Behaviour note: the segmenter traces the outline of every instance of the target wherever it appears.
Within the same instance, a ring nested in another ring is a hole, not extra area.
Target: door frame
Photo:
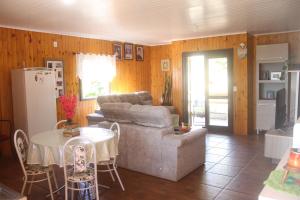
[[[183,121],[187,124],[189,116],[188,109],[188,90],[187,75],[188,71],[187,62],[188,57],[196,55],[204,55],[205,69],[205,84],[207,85],[208,81],[208,77],[207,62],[208,58],[219,57],[226,55],[228,64],[227,70],[228,74],[228,127],[216,126],[209,126],[209,121],[207,112],[209,111],[208,100],[208,88],[209,87],[205,86],[206,93],[205,100],[205,124],[209,131],[216,132],[221,132],[219,131],[230,133],[233,131],[233,75],[233,48],[223,49],[203,51],[185,52],[182,53],[182,85],[183,93],[182,97],[183,105],[182,103],[183,117]]]

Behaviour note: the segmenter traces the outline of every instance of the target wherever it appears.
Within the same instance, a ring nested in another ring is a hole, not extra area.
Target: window
[[[110,82],[106,81],[97,80],[81,79],[80,82],[80,97],[82,100],[95,99],[97,96],[102,95],[109,94],[110,92]]]
[[[116,60],[115,56],[98,55],[90,54],[76,54],[77,70],[77,75],[80,80],[80,100],[94,99],[98,97],[97,96],[101,95],[110,94],[110,84],[116,73]]]

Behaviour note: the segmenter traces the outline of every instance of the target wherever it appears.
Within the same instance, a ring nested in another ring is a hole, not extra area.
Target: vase
[[[67,119],[67,122],[65,124],[65,130],[63,131],[63,135],[66,137],[73,137],[78,136],[80,135],[79,126],[78,124],[73,122],[72,119]]]
[[[67,119],[66,124],[67,125],[71,125],[72,123],[72,119]]]
[[[67,119],[66,123],[65,124],[65,128],[69,130],[72,129],[72,119]]]

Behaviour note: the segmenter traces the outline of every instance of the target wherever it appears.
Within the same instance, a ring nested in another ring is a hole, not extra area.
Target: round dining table
[[[63,168],[63,150],[64,144],[72,137],[67,137],[63,136],[64,129],[57,129],[43,132],[36,134],[30,138],[30,144],[28,150],[27,164],[39,164],[45,166],[53,165],[57,165]],[[96,152],[96,160],[97,162],[109,160],[114,157],[118,154],[118,149],[117,144],[116,137],[114,137],[114,132],[109,129],[100,128],[96,127],[79,127],[80,135],[89,139],[95,144]]]

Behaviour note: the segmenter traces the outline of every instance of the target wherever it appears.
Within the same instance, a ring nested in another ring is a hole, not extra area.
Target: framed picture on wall
[[[164,71],[169,71],[170,69],[170,60],[168,59],[162,59],[161,62],[161,70]]]
[[[139,61],[143,61],[144,59],[144,53],[143,46],[137,45],[136,46],[136,60]]]
[[[113,43],[113,54],[116,55],[116,59],[118,60],[122,60],[122,44],[120,43]]]
[[[132,60],[133,58],[133,44],[125,43],[124,46],[124,59],[128,60]]]
[[[53,70],[55,72],[55,76],[56,88],[55,86],[56,92],[56,98],[60,97],[60,96],[64,95],[64,65],[63,60],[46,60],[45,62],[46,68]]]

